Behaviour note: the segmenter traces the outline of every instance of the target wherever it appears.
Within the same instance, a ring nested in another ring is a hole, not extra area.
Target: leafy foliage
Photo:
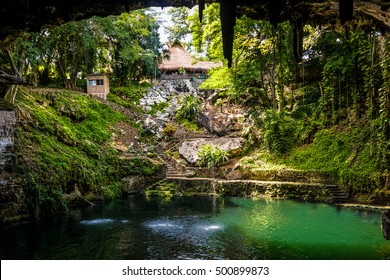
[[[232,70],[226,67],[222,68],[215,68],[210,70],[209,75],[210,73],[210,78],[203,82],[200,86],[201,89],[210,90],[216,89],[223,90],[228,90],[232,88],[233,82],[233,75]]]
[[[278,154],[283,154],[288,152],[296,145],[297,139],[297,130],[296,123],[292,118],[287,116],[284,111],[279,114],[271,110],[266,110],[266,116],[264,120],[264,139],[266,144],[270,150]]]
[[[190,10],[186,7],[178,7],[176,8],[171,8],[168,12],[168,13],[171,17],[172,21],[172,25],[165,28],[168,34],[168,38],[169,42],[176,44],[185,41],[186,36],[190,33],[189,24],[187,20],[188,16],[189,16]]]
[[[317,170],[326,172],[336,177],[340,178],[340,183],[350,187],[352,194],[357,193],[366,193],[373,192],[375,188],[380,186],[380,172],[377,171],[375,160],[370,154],[370,144],[365,141],[370,132],[366,129],[357,128],[351,131],[339,132],[331,130],[322,130],[316,134],[313,144],[309,146],[305,146],[298,148],[292,152],[289,158],[289,164],[297,168],[305,170]]]
[[[135,105],[139,105],[139,101],[146,92],[146,88],[150,87],[150,83],[132,83],[134,84],[122,87],[111,87],[110,92],[107,97],[108,100],[124,107],[133,109],[134,110],[141,110]]]
[[[170,140],[173,136],[177,129],[177,126],[174,124],[170,122],[169,123],[168,122],[162,131],[162,135],[168,140]]]
[[[186,119],[192,121],[193,121],[200,111],[200,107],[201,101],[197,96],[191,94],[185,97],[183,102],[182,104],[176,112],[176,119]]]
[[[16,60],[16,67],[21,70],[23,76],[41,85],[56,84],[68,88],[85,87],[84,78],[86,74],[97,72],[109,73],[113,69],[112,82],[117,83],[123,86],[135,80],[139,80],[143,77],[153,77],[156,65],[161,58],[159,37],[157,33],[158,24],[154,17],[143,10],[139,10],[129,13],[124,13],[117,17],[100,18],[96,17],[78,22],[70,22],[56,27],[44,29],[39,33],[27,33],[14,42],[10,49]]]
[[[199,160],[196,164],[199,166],[207,167],[208,168],[215,167],[228,161],[228,152],[218,147],[211,145],[207,144],[207,145],[202,146],[200,150],[198,152]]]

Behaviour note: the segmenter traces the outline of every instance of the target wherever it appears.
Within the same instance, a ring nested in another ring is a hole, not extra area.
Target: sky
[[[167,7],[162,9],[161,7],[153,7],[149,9],[151,10],[158,15],[157,18],[157,19],[161,21],[159,29],[160,39],[161,42],[164,43],[168,42],[168,35],[165,30],[166,27],[171,26],[172,26],[171,17],[168,13],[169,10],[173,8],[171,7]]]

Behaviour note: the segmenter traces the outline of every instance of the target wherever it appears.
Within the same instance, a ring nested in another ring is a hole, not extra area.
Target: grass
[[[313,143],[301,145],[297,146],[288,153],[283,154],[273,153],[265,148],[260,148],[252,151],[240,160],[241,169],[248,170],[254,174],[258,171],[281,171],[285,170],[306,171],[316,171],[334,178],[342,185],[349,189],[351,194],[371,194],[384,188],[381,179],[382,174],[378,170],[374,153],[374,143],[370,143],[369,138],[370,132],[368,128],[358,127],[348,127],[343,130],[338,127],[321,130],[315,134]]]
[[[350,186],[353,192],[357,192],[366,193],[371,192],[380,187],[379,183],[380,173],[377,169],[375,157],[372,154],[372,148],[370,142],[366,140],[369,133],[367,129],[352,128],[347,131],[337,131],[333,129],[322,130],[315,135],[314,142],[309,145],[305,145],[295,149],[287,159],[287,163],[292,166],[304,170],[315,170],[327,172],[333,176],[339,178],[340,183]]]
[[[150,87],[151,85],[147,83],[144,83],[140,84],[136,84],[125,87],[120,87],[112,88],[110,92],[107,96],[107,99],[110,101],[127,108],[135,109],[140,108],[136,105],[138,105],[140,100],[146,92],[146,88]]]
[[[286,164],[280,163],[280,159],[272,155],[268,150],[264,149],[258,149],[251,152],[250,155],[244,157],[240,159],[240,166],[244,169],[254,172],[257,170],[275,170],[275,171],[287,169],[289,168]]]
[[[184,127],[185,128],[191,131],[198,132],[202,131],[202,130],[195,121],[193,121],[186,119],[176,119],[177,123]]]
[[[126,176],[137,175],[151,176],[159,168],[147,159],[134,158],[130,160],[121,157],[123,152],[114,149],[112,145],[112,135],[116,133],[113,127],[119,122],[126,122],[127,118],[123,115],[100,103],[82,94],[66,91],[47,93],[34,92],[30,94],[19,93],[17,97],[17,106],[24,119],[20,121],[23,125],[16,130],[17,149],[16,154],[17,165],[21,174],[25,174],[30,207],[38,217],[67,209],[67,202],[64,195],[78,190],[83,197],[92,196],[102,199],[111,199],[121,195],[121,179]]]

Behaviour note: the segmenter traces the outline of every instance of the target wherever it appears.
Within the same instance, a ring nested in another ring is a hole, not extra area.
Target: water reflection
[[[390,243],[383,239],[380,227],[380,214],[375,212],[340,209],[324,204],[300,203],[293,201],[255,200],[243,198],[177,198],[167,201],[156,198],[146,200],[141,197],[131,197],[126,200],[114,202],[104,205],[73,211],[67,215],[48,221],[14,226],[0,229],[0,258],[5,259],[195,259],[385,259],[390,256]]]

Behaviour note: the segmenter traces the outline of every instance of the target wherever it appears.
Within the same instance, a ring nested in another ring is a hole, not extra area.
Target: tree
[[[28,33],[16,40],[10,50],[15,58],[15,63],[24,76],[42,85],[61,82],[65,88],[75,88],[77,84],[86,74],[94,72],[114,72],[114,83],[117,79],[123,85],[134,79],[138,80],[146,76],[153,76],[160,56],[161,44],[157,33],[158,23],[152,15],[143,10],[130,13],[126,13],[116,17],[100,18],[96,17],[78,22],[71,22],[57,27],[44,29],[39,33]]]
[[[271,104],[275,111],[280,106],[284,106],[284,88],[290,81],[292,77],[292,53],[291,49],[292,31],[289,23],[287,22],[273,26],[267,21],[254,20],[244,16],[236,20],[233,56],[233,73],[230,86],[225,86],[233,98],[241,97],[248,100],[249,91],[253,92],[252,88],[262,89],[261,93],[266,91],[269,101],[264,100],[264,95],[261,95],[262,101],[261,103],[265,105]],[[192,44],[195,50],[205,55],[207,59],[218,61],[224,61],[222,42],[222,37],[219,10],[219,4],[212,4],[207,6],[203,13],[203,22],[200,24],[196,14],[189,15],[190,26],[192,34]],[[211,81],[206,83],[203,87],[212,88],[212,81],[215,81],[215,85],[220,84],[219,79],[213,79],[213,75],[219,75],[228,72],[227,70],[216,70],[211,76]]]
[[[119,80],[121,85],[125,85],[127,81],[130,81],[134,79],[138,80],[142,76],[153,75],[160,54],[158,50],[161,46],[157,32],[158,28],[158,24],[154,18],[147,14],[142,10],[139,11],[120,15],[114,23],[115,33],[113,63],[114,76]]]
[[[56,52],[55,63],[57,71],[66,89],[67,88],[76,88],[77,79],[80,72],[84,75],[92,72],[96,62],[97,42],[90,29],[90,25],[87,20],[80,22],[70,22],[53,29],[52,34],[56,40]]]
[[[187,19],[190,13],[190,10],[186,7],[180,7],[176,8],[173,8],[168,11],[168,14],[171,16],[172,26],[165,27],[168,34],[168,39],[170,43],[176,44],[185,41],[187,35],[191,32],[188,20]]]

